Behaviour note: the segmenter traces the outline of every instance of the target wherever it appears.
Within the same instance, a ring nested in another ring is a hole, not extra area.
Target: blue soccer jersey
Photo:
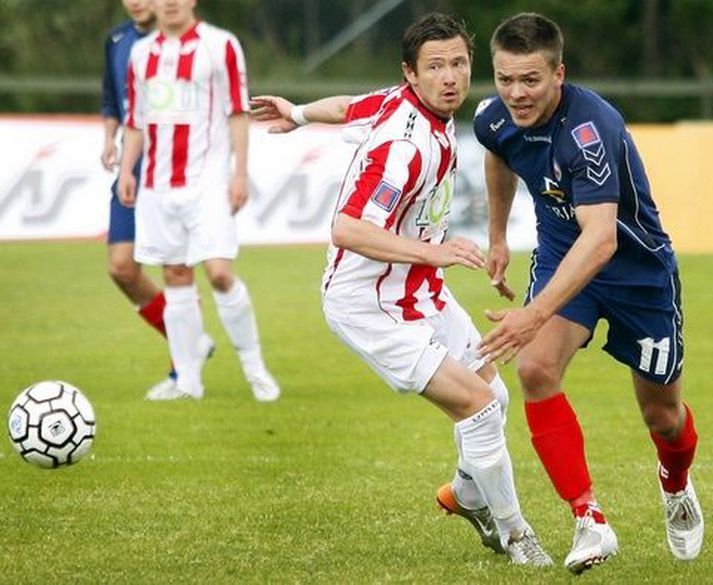
[[[126,81],[129,56],[134,42],[147,34],[137,29],[134,23],[129,20],[117,26],[110,31],[105,42],[105,50],[104,71],[102,83],[101,113],[103,117],[112,117],[123,123],[126,107]]]
[[[545,125],[534,128],[517,128],[501,98],[487,98],[478,106],[473,123],[476,137],[483,146],[501,158],[525,183],[533,199],[538,228],[537,262],[552,268],[556,267],[581,233],[573,210],[579,205],[613,202],[618,204],[618,248],[611,260],[597,275],[593,281],[610,284],[666,286],[677,267],[669,236],[663,230],[641,159],[620,113],[593,91],[565,83],[557,110]]]
[[[133,22],[129,20],[112,29],[109,33],[105,42],[104,69],[102,82],[101,113],[102,117],[118,119],[123,124],[126,108],[127,86],[126,82],[129,56],[134,42],[147,34],[137,29]],[[133,208],[124,207],[118,200],[117,189],[117,181],[113,181],[108,236],[108,240],[110,244],[121,242],[133,242],[135,238],[135,221]],[[140,158],[134,169],[134,175],[138,178],[140,174]]]

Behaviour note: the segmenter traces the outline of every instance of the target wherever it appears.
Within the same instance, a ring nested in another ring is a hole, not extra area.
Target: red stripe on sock
[[[525,401],[525,411],[528,425],[530,429],[532,443],[554,487],[561,498],[568,501],[576,500],[591,489],[591,481],[587,466],[582,432],[576,416],[563,392],[540,402]]]
[[[166,337],[166,331],[163,316],[166,301],[163,292],[159,292],[151,301],[139,309],[138,313],[146,322]]]
[[[694,424],[693,415],[688,405],[684,404],[686,418],[683,426],[677,437],[673,441],[668,441],[664,438],[654,433],[649,433],[656,447],[659,461],[663,469],[659,469],[659,478],[664,490],[669,493],[675,493],[685,489],[688,477],[688,471],[693,461],[698,440],[698,436]]]

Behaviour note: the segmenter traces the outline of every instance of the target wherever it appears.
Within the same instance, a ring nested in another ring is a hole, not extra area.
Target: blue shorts
[[[108,235],[107,240],[108,244],[112,244],[122,242],[129,242],[133,243],[135,240],[135,229],[134,208],[125,207],[120,202],[118,196],[118,180],[115,180],[111,187],[112,198],[110,204],[110,211]],[[134,174],[138,186],[140,178],[140,160],[134,168]]]
[[[599,319],[604,319],[609,325],[606,344],[602,348],[618,361],[628,366],[642,377],[658,384],[668,384],[675,381],[681,374],[683,362],[683,314],[681,308],[681,285],[677,271],[668,275],[668,285],[660,287],[604,284],[596,281],[591,282],[577,295],[557,312],[560,316],[582,325],[593,332]],[[541,266],[533,259],[530,283],[526,299],[526,304],[543,289],[554,273],[554,268]],[[667,272],[663,265],[661,270]]]

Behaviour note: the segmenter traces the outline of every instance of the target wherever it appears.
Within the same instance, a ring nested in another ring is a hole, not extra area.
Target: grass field
[[[0,254],[0,402],[6,410],[20,389],[40,379],[65,379],[85,390],[97,412],[98,434],[91,456],[74,467],[46,471],[23,463],[6,439],[0,442],[0,583],[146,584],[175,583],[566,583],[574,580],[561,565],[571,543],[572,519],[550,486],[530,444],[512,365],[502,369],[512,395],[507,432],[523,509],[557,564],[549,570],[520,569],[480,547],[464,520],[442,516],[434,505],[434,490],[453,475],[452,424],[421,398],[395,396],[329,333],[321,317],[318,287],[324,260],[323,247],[245,248],[236,266],[251,288],[268,363],[283,387],[283,398],[275,404],[255,403],[216,315],[212,299],[201,279],[206,326],[218,343],[218,351],[205,368],[206,397],[202,402],[150,403],[143,401],[144,389],[166,373],[167,352],[159,337],[143,325],[105,275],[103,243],[96,242],[1,244]],[[713,583],[713,541],[708,535],[700,559],[691,563],[675,562],[668,552],[654,470],[654,452],[635,405],[627,371],[600,351],[602,330],[588,350],[579,353],[567,379],[567,389],[584,428],[591,467],[600,500],[620,538],[621,555],[579,578],[585,583]],[[710,388],[713,258],[708,256],[681,257],[687,346],[685,382],[701,438],[694,476],[704,510],[713,510],[713,393]],[[483,328],[482,310],[504,305],[489,289],[483,276],[452,268],[449,272],[450,285]],[[515,257],[509,278],[522,292],[527,258]]]

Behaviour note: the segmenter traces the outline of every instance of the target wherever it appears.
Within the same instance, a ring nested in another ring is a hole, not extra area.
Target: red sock
[[[585,457],[583,436],[576,416],[564,394],[560,393],[550,398],[539,402],[525,401],[525,410],[527,421],[531,434],[532,443],[554,487],[561,498],[570,502],[579,498],[586,492],[591,490],[591,481]]]
[[[166,302],[163,292],[159,292],[154,298],[145,305],[139,309],[138,313],[146,322],[166,337],[166,331],[163,318],[163,314]]]
[[[664,490],[669,493],[675,493],[685,489],[688,477],[688,470],[692,464],[697,444],[698,436],[695,429],[692,413],[688,405],[684,404],[686,418],[683,426],[675,440],[669,441],[654,433],[650,433],[656,447],[660,464],[659,471],[659,478]]]

